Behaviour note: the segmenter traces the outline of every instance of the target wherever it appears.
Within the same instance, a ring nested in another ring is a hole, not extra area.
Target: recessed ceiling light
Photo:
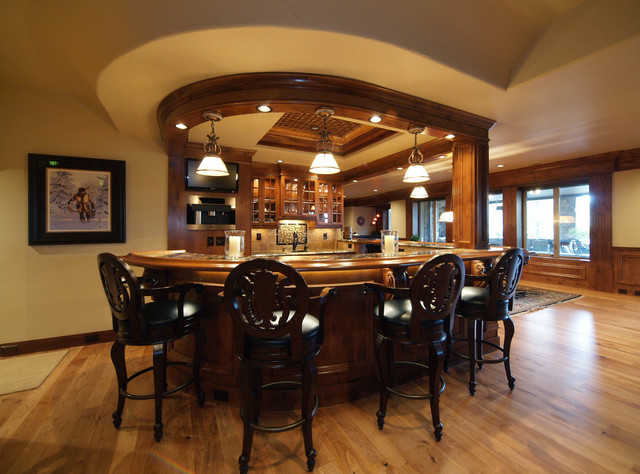
[[[351,181],[354,183],[357,183],[358,181],[359,180],[355,179]]]
[[[444,155],[440,155],[439,158],[439,159],[443,159],[446,158],[446,155],[442,154]]]
[[[275,161],[278,163],[282,163],[285,161],[281,159],[279,159]]]
[[[397,167],[397,170],[403,170],[403,167]]]
[[[506,165],[502,164],[498,164],[497,167],[500,168],[504,167]]]
[[[379,123],[382,121],[382,117],[381,117],[377,115],[374,115],[370,117],[369,120],[371,123]]]
[[[259,105],[258,107],[257,105],[257,110],[261,112],[266,113],[271,112],[271,107],[267,105]]]
[[[187,129],[189,127],[186,124],[182,123],[176,123],[175,126],[177,128],[183,130]]]
[[[452,139],[456,137],[455,136],[454,134],[447,134],[444,138],[448,139]]]
[[[372,191],[377,192],[378,192],[378,189],[375,189]]]

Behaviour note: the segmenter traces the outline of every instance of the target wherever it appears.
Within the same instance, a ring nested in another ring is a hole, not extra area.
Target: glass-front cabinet
[[[277,209],[277,183],[279,178],[266,176],[254,176],[252,179],[252,222],[253,226],[262,226],[267,227],[276,226],[278,218]]]
[[[318,212],[316,222],[318,226],[341,226],[343,222],[343,210],[344,206],[343,199],[343,189],[342,185],[318,180],[317,205]]]
[[[316,213],[316,191],[317,183],[315,179],[296,177],[281,176],[281,183],[282,198],[281,207],[281,217],[285,218],[308,219],[315,219]]]

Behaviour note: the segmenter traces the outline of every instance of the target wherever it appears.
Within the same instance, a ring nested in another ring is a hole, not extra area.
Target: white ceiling
[[[359,79],[497,120],[490,134],[490,169],[504,163],[504,169],[640,146],[640,15],[639,0],[451,0],[444,2],[401,0],[326,0],[322,2],[292,2],[271,0],[217,1],[127,0],[17,0],[0,4],[0,81],[66,93],[111,123],[123,135],[160,140],[154,112],[162,98],[179,87],[198,80],[235,73],[281,71],[327,74]],[[257,142],[278,116],[256,115],[225,119],[216,127],[222,145],[257,149],[256,161],[275,161],[276,157],[292,163],[310,163],[311,155],[256,148]],[[346,169],[412,145],[411,135],[403,135],[384,144],[382,149],[367,149],[341,163]],[[387,191],[401,186],[400,171],[383,180],[371,180],[346,188],[348,198],[371,193],[375,186]],[[451,179],[445,160],[429,166],[433,182]],[[191,137],[203,137],[204,131],[193,130]]]

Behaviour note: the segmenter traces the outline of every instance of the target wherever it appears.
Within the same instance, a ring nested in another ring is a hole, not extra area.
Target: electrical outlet
[[[327,240],[328,236],[328,234],[326,233],[323,234],[323,239],[326,240]]]
[[[256,235],[256,239],[257,241],[261,241],[261,233],[257,233]]]
[[[207,237],[207,246],[213,246],[214,244],[214,237]]]
[[[218,246],[224,246],[225,244],[225,237],[223,236],[221,237],[217,236],[219,237],[215,237],[215,245]]]

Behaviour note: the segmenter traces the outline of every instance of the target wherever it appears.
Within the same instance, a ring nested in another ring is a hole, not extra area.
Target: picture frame
[[[125,183],[126,161],[38,154],[28,154],[29,232],[29,246],[44,245],[110,243],[121,243],[126,241],[125,226]]]

